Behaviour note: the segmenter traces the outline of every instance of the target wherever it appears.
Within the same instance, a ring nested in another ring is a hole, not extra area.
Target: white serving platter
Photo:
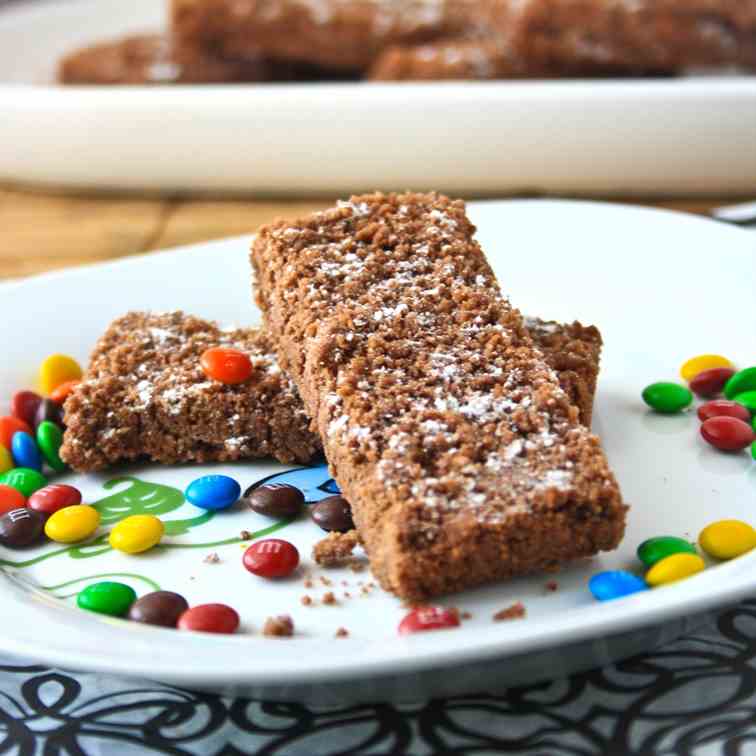
[[[63,88],[52,84],[56,62],[63,53],[90,42],[131,32],[161,28],[165,24],[163,0],[70,0],[11,6],[0,14],[0,180],[73,188],[301,195],[410,187],[486,196],[498,193],[707,194],[748,194],[756,191],[756,76],[693,77],[663,80],[472,82],[409,84],[341,84]]]
[[[317,569],[308,554],[322,534],[306,517],[275,533],[297,545],[316,585],[306,590],[301,577],[271,584],[242,569],[240,543],[215,543],[269,527],[272,522],[239,506],[164,542],[165,546],[140,557],[108,552],[73,559],[69,552],[39,560],[61,548],[53,544],[19,552],[0,547],[0,649],[53,664],[154,678],[180,685],[320,704],[362,700],[403,700],[501,687],[572,672],[638,652],[687,628],[701,612],[752,593],[756,584],[756,553],[711,568],[687,581],[605,604],[595,603],[586,587],[590,575],[603,569],[639,569],[634,550],[643,539],[664,533],[695,539],[702,526],[724,517],[756,522],[756,466],[747,454],[729,455],[714,451],[701,440],[694,411],[671,417],[652,414],[642,403],[639,392],[651,381],[676,378],[679,365],[692,355],[716,350],[743,366],[754,363],[756,236],[720,223],[669,212],[594,203],[546,201],[473,202],[469,211],[505,292],[526,312],[563,320],[577,319],[600,326],[605,342],[594,423],[631,508],[625,540],[617,551],[548,575],[496,584],[439,600],[474,615],[459,629],[399,637],[396,628],[406,611],[398,600],[376,588],[362,597],[360,581],[370,583],[369,574]],[[122,261],[53,273],[0,286],[0,336],[4,352],[0,381],[3,413],[14,390],[32,386],[37,365],[50,352],[67,352],[82,361],[110,320],[131,309],[184,310],[227,323],[251,324],[260,320],[249,296],[248,238],[235,238]],[[232,465],[124,468],[100,475],[59,477],[80,487],[91,504],[128,489],[131,500],[110,500],[127,514],[149,504],[166,520],[197,518],[201,511],[183,501],[180,493],[193,478],[211,471],[234,475],[245,487],[267,476],[284,474],[307,487],[309,500],[325,494],[317,489],[330,477],[324,470],[296,471],[270,461]],[[192,604],[222,601],[239,610],[244,625],[236,636],[222,637],[151,628],[80,611],[69,596],[105,574],[132,585],[140,595],[158,586],[183,593]],[[266,617],[284,612],[294,617],[296,637],[286,640],[264,639],[259,631]],[[528,615],[522,620],[495,623],[491,615],[516,601],[524,602]],[[327,590],[335,591],[339,605],[325,607],[319,601]],[[126,475],[147,483],[122,482],[107,490],[106,482]],[[349,639],[333,639],[337,627],[349,629]],[[318,606],[301,606],[304,593],[316,598]],[[212,551],[221,557],[217,565],[202,561]],[[558,581],[556,593],[544,589],[549,579]]]

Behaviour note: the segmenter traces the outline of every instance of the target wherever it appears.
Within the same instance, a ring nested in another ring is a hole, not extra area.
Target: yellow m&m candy
[[[78,363],[70,356],[59,354],[54,354],[49,356],[43,361],[39,371],[39,388],[44,394],[48,395],[61,385],[67,382],[82,379],[82,370]]]
[[[704,570],[705,564],[702,558],[697,554],[685,553],[679,553],[668,556],[656,563],[645,575],[646,582],[652,586],[664,585],[684,579]]]
[[[9,450],[4,446],[0,443],[0,474],[7,472],[12,469],[13,469],[14,465],[12,456]]]
[[[747,523],[737,520],[722,520],[710,524],[702,530],[699,536],[699,543],[702,549],[709,555],[718,559],[725,560],[731,559],[751,551],[756,545],[756,530]]]
[[[148,550],[158,544],[162,537],[165,529],[161,520],[153,515],[133,515],[118,523],[111,532],[109,538],[110,545],[115,549],[130,554],[137,554]]]
[[[689,382],[701,372],[715,368],[733,368],[732,362],[726,358],[720,355],[708,354],[703,355],[699,355],[688,360],[681,366],[680,375],[684,380]]]
[[[81,504],[67,507],[59,510],[49,517],[45,525],[45,534],[53,541],[67,544],[81,542],[93,535],[100,523],[100,516],[97,510],[88,505]]]

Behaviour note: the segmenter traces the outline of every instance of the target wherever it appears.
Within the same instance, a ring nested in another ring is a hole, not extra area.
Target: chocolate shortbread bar
[[[176,46],[170,35],[146,34],[126,37],[94,45],[74,51],[61,60],[58,71],[58,80],[64,84],[137,85],[283,82],[346,79],[346,72],[327,70],[316,66],[294,62],[272,61],[264,58],[258,50],[248,50],[245,56],[222,57],[200,47]]]
[[[306,463],[321,450],[319,438],[309,430],[302,403],[292,382],[277,370],[271,340],[256,328],[222,332],[216,324],[179,312],[167,314],[131,313],[113,322],[96,347],[83,382],[66,405],[67,427],[62,455],[78,471],[98,470],[121,461],[145,457],[160,462],[228,460],[272,456],[283,462]],[[565,325],[530,318],[528,328],[574,404],[579,407],[582,421],[589,425],[600,357],[601,339],[597,329],[576,323]],[[258,370],[252,380],[240,387],[210,383],[198,368],[199,357],[206,348],[223,344],[239,346],[251,355]]]
[[[300,61],[328,67],[364,70],[381,50],[390,44],[415,43],[467,33],[482,20],[482,6],[479,0],[329,0],[171,0],[172,30],[182,46],[192,49],[201,48],[232,57],[246,54],[250,47],[258,49],[271,59]]]
[[[578,412],[530,337],[521,316],[502,295],[466,216],[464,203],[435,194],[360,195],[329,210],[292,222],[280,221],[259,231],[250,254],[256,276],[258,301],[270,332],[275,335],[279,363],[293,378],[321,439],[333,474],[351,504],[355,523],[375,574],[384,588],[411,602],[501,578],[532,572],[617,547],[624,532],[626,509],[598,439],[579,423]]]
[[[292,380],[277,367],[270,338],[260,329],[223,330],[215,324],[178,312],[166,314],[131,313],[115,321],[97,343],[83,379],[65,403],[65,434],[60,456],[76,471],[99,470],[120,461],[147,459],[163,463],[225,461],[271,456],[285,463],[308,463],[320,449],[320,441],[309,429],[309,422]],[[207,379],[200,365],[200,357],[206,349],[217,346],[236,347],[249,355],[255,368],[252,378],[244,384],[230,385]]]

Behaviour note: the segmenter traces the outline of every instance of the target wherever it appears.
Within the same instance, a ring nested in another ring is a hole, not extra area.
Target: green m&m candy
[[[725,385],[723,391],[727,399],[733,399],[740,394],[756,390],[756,367],[750,367],[739,371],[730,378]]]
[[[665,382],[659,382],[648,385],[643,391],[642,396],[645,403],[657,412],[666,413],[676,413],[681,411],[690,405],[693,399],[693,395],[689,389],[677,383]]]
[[[119,582],[105,581],[90,585],[78,594],[77,601],[79,608],[106,615],[120,617],[126,615],[137,597],[135,591],[129,586]]]
[[[697,554],[695,546],[686,540],[672,536],[659,536],[648,539],[639,545],[637,551],[637,555],[639,559],[645,566],[650,568],[659,561],[674,554],[683,553]]]
[[[0,484],[9,486],[21,492],[25,497],[29,497],[38,490],[45,487],[48,483],[47,479],[39,472],[30,468],[19,467],[11,470],[0,476]]]
[[[59,451],[63,441],[63,433],[61,428],[56,424],[48,420],[41,422],[37,429],[36,436],[37,444],[45,460],[50,467],[57,472],[65,472],[66,466],[59,456]]]
[[[732,400],[747,408],[752,415],[756,414],[756,390],[751,390],[736,395]]]

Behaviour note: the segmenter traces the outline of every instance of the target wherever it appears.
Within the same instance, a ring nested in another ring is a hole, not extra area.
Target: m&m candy
[[[737,418],[747,423],[751,421],[751,414],[743,405],[733,401],[724,399],[720,399],[707,402],[699,407],[697,411],[698,418],[703,422],[713,417],[726,416]]]
[[[720,520],[705,527],[699,535],[699,543],[702,549],[709,555],[717,559],[726,560],[734,558],[750,551],[756,547],[756,530],[747,523],[737,520]]]
[[[696,554],[695,546],[684,539],[672,536],[658,536],[646,540],[639,545],[637,549],[637,555],[640,561],[647,567],[651,567],[662,559],[673,554],[680,553],[689,553]]]
[[[704,371],[719,368],[727,368],[732,369],[733,365],[727,358],[720,355],[712,354],[702,354],[687,360],[681,367],[680,374],[684,381],[691,381],[697,376]]]
[[[665,558],[656,563],[645,575],[646,582],[651,586],[660,586],[684,579],[704,570],[705,564],[702,558],[697,554],[685,553],[676,553]]]
[[[82,542],[93,535],[100,523],[100,515],[93,507],[86,505],[76,505],[60,509],[50,516],[45,526],[45,534],[53,541],[66,544]]]
[[[15,393],[11,402],[11,415],[30,426],[34,425],[34,420],[37,410],[43,398],[35,392],[26,390]]]
[[[38,471],[42,470],[42,457],[38,448],[33,438],[27,432],[18,432],[13,435],[12,448],[13,460],[17,467],[27,468]]]
[[[50,393],[50,399],[59,405],[63,404],[81,381],[79,380],[70,380],[61,384]]]
[[[45,524],[45,516],[26,507],[9,511],[0,518],[0,544],[13,549],[23,548],[32,545],[41,539]]]
[[[0,484],[7,485],[16,489],[28,498],[36,491],[44,487],[48,484],[47,478],[37,470],[26,468],[13,468],[0,476]]]
[[[712,446],[723,451],[740,451],[749,446],[754,440],[754,431],[748,423],[734,417],[718,416],[706,420],[701,427],[701,435]]]
[[[188,630],[202,632],[222,634],[233,634],[238,628],[240,620],[238,613],[232,608],[226,605],[217,603],[212,603],[193,607],[185,611],[180,617],[177,624],[180,630]]]
[[[240,498],[241,490],[239,483],[232,478],[224,475],[207,475],[194,480],[186,489],[185,496],[188,501],[198,507],[208,510],[218,510],[225,509],[231,506]]]
[[[130,608],[128,618],[133,621],[145,624],[175,628],[181,615],[189,609],[188,603],[184,597],[177,593],[169,591],[157,591],[145,595],[138,599]]]
[[[109,581],[103,581],[86,587],[77,595],[77,605],[82,609],[105,615],[120,617],[125,616],[136,599],[136,593],[131,587],[122,583]]]
[[[7,450],[11,450],[13,437],[18,432],[24,432],[32,436],[32,431],[31,427],[21,420],[12,416],[0,417],[0,442]]]
[[[299,563],[299,553],[295,546],[287,541],[279,539],[265,539],[252,544],[245,552],[243,558],[244,567],[250,572],[261,577],[270,578],[280,578],[289,576],[297,567]]]
[[[689,383],[689,388],[698,396],[704,398],[714,397],[722,393],[724,386],[729,379],[735,374],[735,370],[731,368],[713,368],[708,370],[704,370],[693,378]]]
[[[28,500],[27,506],[34,510],[49,516],[61,509],[80,504],[82,500],[81,492],[73,486],[61,484],[48,485],[32,494]]]
[[[398,631],[400,635],[410,634],[420,632],[458,627],[460,623],[459,614],[456,610],[436,606],[416,607],[404,617],[399,624]]]
[[[239,384],[249,379],[253,372],[253,368],[250,358],[244,353],[236,349],[216,347],[207,350],[201,355],[200,362],[202,369],[209,378],[227,384]]]
[[[589,589],[595,598],[600,601],[608,601],[637,593],[648,589],[647,585],[643,579],[629,572],[621,570],[602,572],[592,576],[589,582]]]
[[[27,504],[26,498],[21,492],[16,489],[6,485],[0,485],[0,516],[5,514],[10,511],[25,507]]]
[[[676,413],[681,411],[690,405],[693,399],[691,391],[687,388],[679,384],[667,382],[657,382],[646,387],[642,393],[642,397],[645,403],[657,412],[664,413]]]
[[[0,474],[4,474],[6,472],[10,470],[14,467],[13,459],[10,451],[4,446],[0,443]]]
[[[45,461],[51,468],[57,472],[61,472],[65,471],[66,467],[65,463],[61,460],[59,452],[63,442],[63,432],[57,424],[47,420],[40,423],[37,428],[36,434],[37,444],[43,456]]]
[[[145,552],[159,543],[165,531],[165,527],[160,519],[152,515],[132,515],[119,522],[113,529],[109,536],[109,543],[115,549],[130,554],[135,554]]]
[[[49,395],[62,384],[74,380],[80,380],[82,377],[82,370],[76,360],[69,356],[60,354],[54,354],[47,357],[42,363],[39,370],[39,386],[43,394]]]
[[[739,371],[730,378],[725,385],[723,390],[726,398],[733,399],[738,395],[751,390],[756,390],[756,367],[750,367]]]
[[[756,390],[751,390],[736,395],[733,400],[735,402],[747,409],[751,415],[756,414]]]

